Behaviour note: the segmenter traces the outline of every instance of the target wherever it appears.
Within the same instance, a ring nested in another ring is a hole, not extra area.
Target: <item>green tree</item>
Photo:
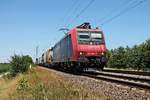
[[[141,49],[142,48],[141,50],[142,60],[141,62],[143,62],[141,64],[144,69],[150,68],[150,39],[148,40],[144,43],[141,45]]]
[[[34,63],[33,62],[31,57],[29,56],[24,56],[16,55],[15,53],[15,55],[11,57],[11,61],[10,62],[11,66],[12,66],[10,71],[12,76],[16,76],[18,73],[22,73],[28,71],[30,64]]]
[[[26,63],[27,62],[31,64],[33,64],[33,62],[32,58],[28,55],[22,57],[25,59]]]
[[[110,65],[113,67],[122,68],[122,67],[126,67],[125,60],[126,56],[125,53],[125,49],[122,47],[120,47],[111,51],[112,52],[111,59],[113,61],[110,61]]]

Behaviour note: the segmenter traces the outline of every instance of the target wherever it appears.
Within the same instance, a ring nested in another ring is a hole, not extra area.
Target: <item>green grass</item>
[[[0,63],[0,74],[5,72],[9,71],[11,67],[9,63],[4,64]]]
[[[37,65],[35,64],[31,64],[32,67],[37,67]]]
[[[10,70],[11,66],[9,63],[5,63],[4,65],[4,63],[0,63],[0,74],[4,73]],[[38,65],[32,64],[31,65],[32,67],[36,67]]]

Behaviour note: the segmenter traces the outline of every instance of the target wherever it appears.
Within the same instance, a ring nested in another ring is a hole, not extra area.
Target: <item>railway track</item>
[[[114,71],[115,72],[111,71],[112,72],[105,71],[101,72],[101,71],[92,70],[88,71],[88,70],[82,73],[77,73],[77,75],[79,75],[86,76],[91,78],[104,80],[106,81],[115,82],[121,84],[128,85],[132,87],[136,87],[150,90],[150,76],[138,74],[138,73],[135,74],[131,73],[133,74],[121,73],[122,72],[117,73]],[[67,71],[59,70],[57,70],[59,71],[66,72],[64,73],[75,74]],[[48,70],[48,68],[43,68],[46,69]]]
[[[87,76],[92,78],[105,80],[107,81],[116,82],[120,84],[130,85],[130,86],[142,88],[146,89],[150,89],[150,76],[140,75],[131,74],[123,73],[107,72],[90,71],[88,73],[87,71],[81,74],[84,76]]]
[[[105,72],[110,72],[119,73],[130,74],[137,75],[150,76],[150,72],[146,71],[148,72],[138,71],[134,71],[128,70],[124,70],[110,69],[104,69]]]

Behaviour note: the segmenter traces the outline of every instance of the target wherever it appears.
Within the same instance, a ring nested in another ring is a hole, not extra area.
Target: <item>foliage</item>
[[[26,63],[27,62],[31,64],[33,64],[33,62],[32,58],[28,55],[22,57],[25,59]]]
[[[124,69],[125,68],[132,69],[141,70],[145,70],[150,69],[150,39],[145,42],[139,45],[136,45],[131,48],[127,46],[128,47],[123,48],[125,47],[119,47],[115,49],[109,50],[107,54],[108,60],[109,58],[108,62],[108,66],[111,67],[116,68],[120,68]]]
[[[34,63],[33,62],[31,57],[27,55],[28,56],[25,56],[21,55],[23,56],[17,55],[15,55],[11,57],[11,61],[10,61],[12,68],[11,66],[11,71],[10,71],[12,76],[14,76],[19,73],[22,73],[28,71],[30,64]]]
[[[31,64],[32,67],[37,67],[37,65],[35,64]]]

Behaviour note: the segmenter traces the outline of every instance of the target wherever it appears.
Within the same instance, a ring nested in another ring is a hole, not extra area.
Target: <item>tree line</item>
[[[133,47],[128,47],[130,46],[123,47],[121,46],[115,49],[108,50],[107,54],[108,62],[107,66],[109,67],[123,69],[128,69],[143,70],[149,70],[150,68],[150,39],[149,39],[144,42],[138,45],[134,45]]]

